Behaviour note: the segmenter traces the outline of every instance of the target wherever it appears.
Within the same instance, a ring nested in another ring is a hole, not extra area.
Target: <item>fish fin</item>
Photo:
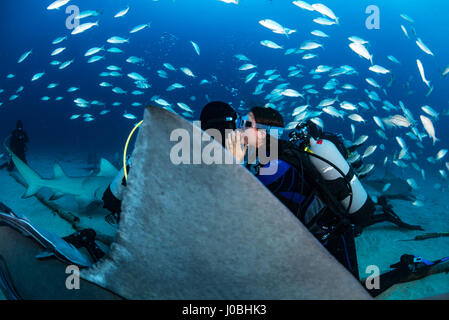
[[[433,140],[433,144],[434,146],[436,142],[440,141],[440,139],[436,138],[434,139]]]
[[[7,150],[10,155],[13,162],[17,169],[24,179],[28,186],[28,187],[22,198],[28,198],[36,194],[42,188],[41,183],[42,179],[38,173],[36,172],[20,159],[4,144],[5,149]]]
[[[100,171],[97,176],[104,177],[115,177],[116,174],[117,176],[118,171],[109,161],[103,158],[102,157],[100,164]]]
[[[54,178],[62,178],[67,176],[62,168],[59,163],[55,163],[53,168],[54,174]]]
[[[429,89],[426,95],[427,98],[433,91],[434,87],[433,88],[430,84],[430,80],[428,83],[428,85]]]

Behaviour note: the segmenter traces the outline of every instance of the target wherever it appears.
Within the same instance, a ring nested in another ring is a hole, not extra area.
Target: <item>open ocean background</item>
[[[181,114],[178,102],[186,103],[194,112],[191,120],[198,120],[201,109],[210,101],[219,100],[231,103],[242,115],[255,105],[263,106],[268,102],[265,98],[277,85],[288,82],[288,87],[306,95],[314,111],[323,99],[336,97],[333,92],[322,89],[330,77],[325,73],[316,81],[309,72],[319,65],[338,67],[348,65],[356,69],[358,74],[338,76],[340,90],[343,84],[352,84],[358,88],[339,95],[339,101],[369,102],[365,89],[377,92],[382,101],[387,100],[397,107],[401,100],[414,116],[419,132],[425,133],[420,117],[424,105],[430,106],[440,114],[438,119],[432,119],[439,140],[434,146],[428,137],[423,137],[422,148],[405,134],[411,130],[404,128],[386,129],[388,142],[377,135],[373,116],[385,118],[402,113],[401,109],[385,111],[382,102],[371,101],[377,110],[357,110],[367,123],[357,123],[350,120],[347,112],[343,120],[324,113],[320,116],[327,131],[343,134],[346,139],[352,139],[350,124],[356,127],[355,138],[368,134],[369,141],[358,151],[362,154],[368,145],[379,146],[374,154],[363,162],[375,164],[375,176],[382,177],[384,173],[384,158],[389,157],[388,167],[403,179],[414,178],[420,188],[416,192],[424,207],[415,207],[409,202],[394,202],[395,210],[406,222],[425,225],[426,232],[447,232],[449,228],[447,196],[449,184],[440,171],[448,174],[447,156],[440,161],[429,162],[441,149],[448,149],[449,76],[443,78],[441,73],[449,63],[448,20],[449,0],[416,1],[398,0],[369,1],[365,0],[321,0],[339,17],[340,25],[322,26],[312,22],[321,14],[300,9],[289,0],[240,0],[238,5],[215,0],[72,0],[67,4],[79,6],[80,11],[97,10],[103,12],[100,16],[83,19],[81,23],[98,21],[100,25],[75,36],[66,27],[66,5],[58,10],[46,10],[52,0],[0,1],[2,16],[0,23],[0,90],[0,140],[6,139],[20,118],[30,138],[27,155],[31,166],[45,177],[51,177],[53,161],[61,159],[69,174],[87,175],[83,167],[89,153],[108,158],[121,154],[127,137],[134,125],[142,119],[144,106],[155,103],[151,98],[158,96],[172,104],[172,109]],[[360,270],[374,261],[385,270],[404,253],[425,255],[430,260],[449,255],[448,238],[416,242],[398,242],[418,235],[382,224],[368,229],[358,241]],[[0,201],[6,201],[19,212],[35,215],[32,219],[51,230],[60,228],[50,213],[43,217],[46,207],[35,213],[25,212],[31,204],[19,198],[24,190],[5,173],[0,178],[6,182],[0,189]],[[449,276],[442,274],[402,287],[388,298],[415,298],[447,292],[449,287]],[[374,55],[374,63],[391,70],[395,77],[392,87],[386,88],[391,76],[369,72],[370,62],[360,57],[349,48],[349,36],[357,36],[369,41],[368,51]],[[294,108],[308,103],[305,99],[286,97],[279,103],[273,103],[283,114],[286,124],[293,121],[292,113]],[[286,49],[297,48],[306,40],[315,40],[324,46],[311,51],[319,57],[309,60],[302,60],[305,53],[285,55]],[[390,162],[401,150],[395,138],[402,137],[417,159],[405,160],[406,168],[396,166]],[[84,54],[90,47],[119,47],[124,53],[99,52],[106,59],[89,64]],[[364,24],[368,16],[365,11],[370,4],[380,8],[380,30],[368,30]],[[274,33],[258,23],[264,19],[272,19],[286,27],[298,31],[288,36]],[[282,78],[264,86],[262,95],[253,95],[259,80],[268,78],[263,74],[270,69],[276,69]],[[127,73],[136,72],[147,78],[151,88],[137,89]],[[427,98],[428,89],[421,79],[416,62],[421,60],[434,90]],[[246,62],[234,58],[238,54],[244,54],[258,68],[246,71],[237,70]],[[111,64],[121,68],[122,77],[99,77]],[[91,105],[87,108],[79,108],[73,101],[78,98],[103,102],[105,106]],[[98,84],[104,80],[127,91],[127,95],[119,95]],[[425,54],[417,45],[411,27],[435,55]],[[261,40],[270,40],[283,46],[285,50],[275,50],[260,45]],[[288,67],[302,65],[302,77],[288,77]],[[73,59],[74,63],[62,71],[49,63],[54,60],[64,62]],[[125,44],[110,44],[105,41],[113,35],[131,39]],[[151,22],[151,27],[130,35],[132,27]],[[124,61],[131,56],[144,58],[143,64],[131,64]],[[309,33],[317,29],[329,34],[330,38],[319,38]],[[301,88],[312,83],[319,94],[308,94]],[[372,77],[381,85],[380,89],[373,88],[364,79]],[[197,77],[189,77],[180,71],[180,67],[189,67]],[[167,87],[180,82],[185,88],[167,92]],[[25,88],[13,102],[8,100],[21,85]],[[28,50],[34,50],[26,60],[18,64],[19,57]],[[129,6],[130,10],[124,17],[114,18],[115,14]],[[54,57],[49,54],[58,47],[66,47],[65,51]],[[426,179],[422,179],[421,172],[410,166],[413,161],[426,173]],[[51,41],[65,35],[68,39],[54,46]],[[31,77],[41,71],[47,74],[32,83]],[[259,72],[251,82],[245,83],[246,76],[253,72]],[[138,119],[132,120],[122,117],[125,111],[134,114]],[[198,55],[189,41],[197,42],[202,52]],[[85,123],[82,116],[88,112],[95,120]],[[413,24],[401,18],[399,14],[406,14],[415,20]],[[163,63],[171,63],[178,71],[168,71]],[[388,54],[395,57],[402,63],[396,64],[387,59]],[[411,39],[405,37],[400,25],[407,27]],[[157,70],[166,70],[168,79],[158,76]],[[144,90],[144,95],[131,95],[132,90]],[[66,91],[71,87],[81,88],[72,94]],[[57,88],[47,89],[49,83],[58,83]],[[78,119],[69,120],[74,113],[81,115]],[[70,227],[65,225],[64,234],[69,234]],[[103,116],[99,113],[105,109],[111,111]],[[135,102],[142,103],[140,107],[130,106]],[[50,101],[41,101],[44,96],[50,97]],[[14,74],[15,78],[7,79],[7,74]],[[111,106],[115,102],[121,102],[121,106]],[[200,85],[205,78],[210,83]],[[97,220],[104,224],[103,215]]]
[[[151,96],[158,95],[176,106],[176,102],[186,102],[195,112],[195,120],[208,99],[231,102],[238,107],[243,100],[246,107],[266,104],[264,98],[270,88],[257,97],[251,94],[266,69],[275,69],[298,90],[306,84],[315,84],[321,94],[311,98],[311,104],[318,104],[322,99],[334,96],[319,89],[329,78],[325,75],[318,81],[312,80],[307,70],[322,64],[336,67],[347,64],[357,69],[360,74],[340,77],[341,84],[350,82],[359,89],[344,95],[340,99],[355,103],[368,100],[362,89],[370,87],[363,79],[370,76],[384,86],[390,77],[374,74],[368,70],[369,62],[350,51],[348,36],[356,35],[370,41],[369,51],[374,55],[374,62],[391,69],[395,76],[394,86],[388,89],[388,97],[380,96],[396,105],[400,99],[419,121],[420,106],[429,105],[439,112],[448,109],[449,79],[441,79],[442,68],[448,64],[449,46],[445,40],[449,32],[446,13],[449,8],[448,1],[434,0],[428,2],[399,0],[393,1],[324,1],[340,19],[340,25],[320,26],[312,21],[319,13],[302,10],[286,0],[241,0],[239,4],[227,4],[217,0],[146,0],[120,1],[82,0],[72,1],[67,5],[77,5],[82,10],[100,10],[102,15],[85,19],[81,22],[99,21],[100,26],[77,35],[71,35],[65,24],[67,17],[64,7],[58,10],[46,10],[49,1],[4,1],[0,4],[4,17],[1,22],[0,87],[5,90],[0,96],[0,136],[6,136],[13,128],[17,119],[22,119],[31,139],[30,146],[48,148],[52,146],[69,145],[74,148],[95,147],[117,148],[122,146],[125,137],[135,122],[122,117],[124,109],[142,118],[143,107],[131,107],[131,102],[150,103]],[[303,41],[316,38],[309,33],[315,28],[326,32],[331,38],[317,40],[325,46],[313,51],[320,57],[305,61],[300,54],[284,55],[285,50],[274,50],[260,45],[260,40],[271,40],[287,48],[298,48]],[[91,47],[112,46],[105,41],[115,35],[131,39],[129,44],[113,45],[125,51],[121,54],[100,52],[106,59],[89,65],[84,54]],[[414,26],[418,34],[434,53],[434,57],[427,55],[419,49],[415,42],[406,38],[400,28],[401,23],[408,28],[410,24],[398,15],[405,12],[415,20]],[[125,75],[130,72],[138,72],[148,79],[152,87],[141,96],[134,96],[128,93],[135,89],[133,82]],[[257,67],[258,76],[248,84],[244,83],[245,76],[254,70],[244,72],[236,70],[243,63],[232,57],[239,53],[247,55]],[[261,26],[257,21],[270,18],[296,31],[288,39]],[[381,17],[380,30],[367,30],[365,8],[372,4],[379,6]],[[338,130],[350,137],[349,120],[341,121],[324,114],[322,118],[328,130]],[[72,101],[79,97],[89,101],[96,100],[104,102],[111,113],[99,117],[100,105],[81,110]],[[387,116],[377,103],[378,111],[368,111],[365,125],[357,125],[357,134],[369,134],[375,127],[370,115]],[[424,63],[427,77],[435,87],[434,92],[426,99],[427,88],[421,80],[416,63],[417,57]],[[122,67],[123,78],[102,78],[98,76],[109,64]],[[305,66],[305,78],[287,78],[287,67],[300,63]],[[177,67],[188,66],[198,78],[191,78],[179,71],[171,73],[162,66],[166,61]],[[118,95],[98,85],[102,81],[107,81],[128,91],[127,95]],[[48,63],[53,60],[65,61],[75,59],[72,65],[62,71]],[[70,115],[88,113],[95,117],[95,121],[84,123],[81,118],[71,121]],[[440,122],[435,124],[438,137],[446,137],[448,130],[441,123],[448,118],[442,117]],[[124,61],[131,55],[145,58],[143,66],[132,65]],[[136,25],[150,22],[152,27],[130,35],[129,31]],[[166,93],[166,87],[176,81],[187,87]],[[20,85],[25,88],[18,99],[10,102],[9,98]],[[112,17],[129,4],[131,8],[126,16],[119,18]],[[60,45],[68,48],[59,55],[51,58],[50,53]],[[25,52],[32,49],[33,53],[20,65],[16,60]],[[155,72],[163,68],[170,74],[168,79],[159,78]],[[57,46],[51,44],[55,38],[67,35],[68,39]],[[46,75],[37,81],[30,81],[33,74],[45,71]],[[386,55],[393,55],[402,62],[399,66],[386,59]],[[199,57],[195,52],[189,41],[195,41],[202,51]],[[211,80],[216,75],[217,81],[207,85],[198,85],[201,79]],[[65,92],[71,86],[80,87],[79,91],[72,93]],[[53,89],[47,89],[48,84],[53,82],[61,84]],[[283,111],[287,123],[292,110]],[[123,103],[118,107],[110,106],[115,100]],[[410,89],[403,88],[411,76]],[[42,96],[50,96],[51,101],[41,101]],[[8,73],[17,75],[12,79],[5,79]],[[297,105],[305,104],[305,100],[297,99]],[[63,101],[53,101],[58,96],[64,97]],[[232,87],[238,90],[236,94],[231,93]],[[287,98],[289,104],[295,100]]]

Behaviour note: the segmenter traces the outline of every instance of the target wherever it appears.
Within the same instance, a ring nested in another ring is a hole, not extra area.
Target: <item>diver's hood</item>
[[[171,142],[171,135],[182,136],[187,144],[184,155],[190,152],[187,160],[191,161],[208,146],[214,146],[214,150],[228,153],[216,141],[206,142],[194,138],[201,135],[201,130],[174,113],[158,107],[148,107],[145,111],[144,118],[133,155],[133,168],[130,173],[122,207],[123,211],[116,241],[107,257],[91,268],[80,272],[83,278],[129,299],[368,299],[369,295],[355,278],[329,254],[289,210],[274,197],[259,181],[241,165],[173,164],[179,156],[179,142]]]

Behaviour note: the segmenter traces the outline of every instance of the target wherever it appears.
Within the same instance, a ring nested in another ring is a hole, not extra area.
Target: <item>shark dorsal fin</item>
[[[66,175],[64,171],[59,163],[55,163],[54,166],[54,178],[59,178],[66,177]]]
[[[103,158],[101,160],[100,167],[100,171],[97,176],[110,177],[111,177],[115,176],[118,172],[118,170],[107,160]]]

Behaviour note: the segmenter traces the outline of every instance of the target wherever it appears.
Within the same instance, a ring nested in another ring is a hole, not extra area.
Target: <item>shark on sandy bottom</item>
[[[373,189],[377,192],[391,199],[396,199],[410,201],[412,202],[416,200],[416,196],[412,192],[413,190],[409,184],[405,180],[398,177],[389,171],[386,171],[384,178],[380,179],[363,180],[363,184]],[[390,185],[386,191],[382,191],[387,184]]]
[[[102,197],[107,188],[113,180],[118,171],[110,162],[102,158],[100,162],[100,170],[98,174],[93,176],[77,177],[70,177],[66,175],[61,166],[57,163],[54,164],[54,176],[51,180],[43,178],[36,172],[14,154],[9,148],[5,146],[12,159],[18,171],[24,179],[28,187],[22,198],[28,198],[33,196],[43,188],[49,188],[53,193],[50,200],[55,200],[67,195],[74,196],[80,207],[87,206],[92,203],[102,201]]]

